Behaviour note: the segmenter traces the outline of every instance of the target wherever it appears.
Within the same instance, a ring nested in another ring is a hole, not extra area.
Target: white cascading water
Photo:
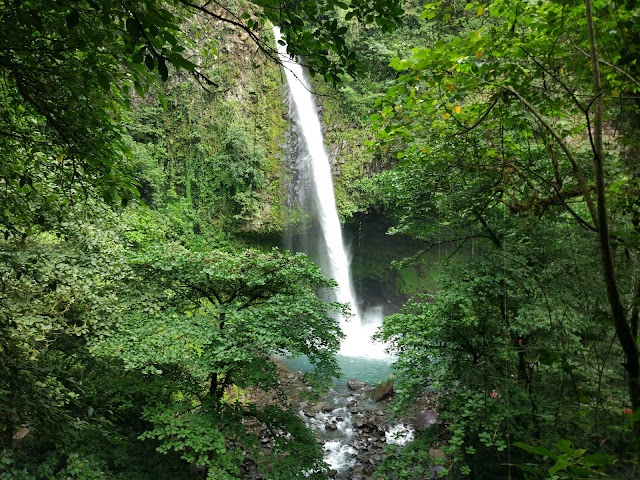
[[[350,304],[352,315],[350,319],[341,319],[341,327],[346,336],[341,345],[340,354],[346,357],[388,358],[383,345],[371,342],[371,336],[382,321],[381,309],[372,309],[367,318],[362,318],[359,312],[350,272],[350,262],[343,242],[341,226],[337,212],[330,164],[315,103],[302,66],[290,59],[286,51],[286,47],[278,43],[278,52],[283,63],[287,82],[297,115],[296,121],[306,144],[310,169],[313,179],[315,201],[325,242],[330,271],[325,273],[335,279],[338,284],[336,295],[337,301]],[[276,42],[282,39],[279,28],[274,26]]]

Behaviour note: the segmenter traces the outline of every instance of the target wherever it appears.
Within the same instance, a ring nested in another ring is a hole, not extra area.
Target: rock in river
[[[352,391],[365,390],[369,390],[370,388],[369,384],[365,381],[361,381],[356,379],[351,379],[347,381],[347,383],[348,389]]]

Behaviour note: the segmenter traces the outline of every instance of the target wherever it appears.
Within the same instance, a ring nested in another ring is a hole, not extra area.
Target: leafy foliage
[[[579,447],[630,458],[635,448],[629,434],[603,425],[620,424],[625,376],[632,410],[636,408],[637,389],[636,288],[637,235],[631,210],[619,210],[638,174],[625,144],[637,137],[637,105],[619,93],[636,91],[635,63],[637,29],[628,28],[629,5],[597,5],[597,42],[589,32],[591,2],[546,2],[514,4],[497,1],[489,4],[427,3],[422,15],[437,34],[407,56],[390,62],[400,74],[373,116],[379,152],[396,166],[368,184],[378,203],[397,218],[394,232],[407,233],[426,242],[425,252],[437,245],[451,241],[460,259],[450,261],[441,274],[439,291],[406,306],[403,313],[386,320],[381,335],[399,348],[398,368],[404,380],[405,400],[430,384],[443,390],[442,411],[450,422],[447,437],[451,466],[457,473],[478,475],[485,461],[503,462],[504,440],[551,445],[570,438]],[[598,76],[592,62],[602,65],[602,90],[594,90]],[[452,31],[438,30],[444,20],[452,25]],[[598,47],[606,48],[606,58],[597,56]],[[596,145],[604,134],[605,148]],[[617,364],[624,355],[624,372]]]
[[[552,442],[559,438],[580,438],[593,448],[599,448],[602,438],[617,438],[616,430],[605,427],[621,419],[619,405],[623,398],[623,379],[616,368],[620,353],[612,347],[612,337],[602,322],[606,315],[606,301],[600,289],[577,275],[586,269],[597,272],[597,264],[588,248],[588,238],[573,237],[561,247],[551,241],[555,235],[566,235],[566,226],[536,222],[535,233],[511,230],[503,248],[499,250],[487,245],[481,255],[450,262],[440,277],[439,290],[431,297],[419,298],[405,306],[404,312],[386,319],[380,336],[396,345],[399,357],[395,367],[402,379],[401,400],[408,404],[427,387],[443,391],[440,401],[442,415],[449,421],[447,450],[456,469],[479,468],[493,456],[493,464],[507,462],[504,456],[509,440]]]
[[[186,460],[207,468],[210,478],[233,478],[245,459],[249,458],[266,471],[278,472],[278,462],[296,460],[296,470],[319,467],[320,450],[309,438],[310,434],[295,414],[286,408],[236,400],[226,397],[229,388],[270,391],[278,391],[278,372],[273,355],[307,355],[316,366],[318,380],[325,380],[338,373],[334,356],[341,335],[337,322],[328,314],[327,305],[317,295],[320,289],[334,286],[301,256],[293,257],[277,252],[206,250],[197,253],[177,244],[151,245],[135,254],[131,261],[133,277],[126,287],[131,303],[117,315],[118,320],[108,339],[93,342],[91,349],[98,356],[122,361],[126,369],[157,377],[168,391],[161,399],[149,400],[142,415],[154,426],[141,438],[156,438],[162,442],[161,451],[175,450]],[[247,425],[250,420],[265,425],[274,435],[274,448],[267,458],[259,448],[259,427]]]
[[[273,404],[255,400],[240,401],[228,395],[229,388],[239,388],[263,398],[279,391],[279,373],[273,355],[307,355],[317,368],[315,384],[319,386],[338,373],[334,355],[342,332],[327,307],[342,311],[341,305],[327,305],[317,294],[334,285],[303,257],[271,252],[211,249],[196,251],[166,240],[167,226],[158,223],[161,217],[130,208],[123,223],[107,213],[100,225],[79,223],[74,217],[61,239],[44,234],[3,251],[3,306],[3,330],[1,387],[3,432],[10,442],[16,425],[24,425],[36,439],[53,441],[62,453],[80,437],[96,432],[112,432],[115,412],[132,417],[144,439],[159,439],[161,452],[176,451],[182,458],[208,469],[210,478],[234,478],[245,459],[250,458],[274,479],[285,465],[294,462],[295,470],[321,469],[321,450],[295,412],[290,411],[283,400]],[[266,427],[272,432],[274,447],[268,455],[260,449],[259,433]],[[21,371],[19,382],[11,372]],[[61,464],[72,465],[70,457]]]
[[[551,459],[555,464],[548,469],[551,478],[594,478],[606,476],[602,469],[615,460],[612,455],[596,454],[585,455],[587,450],[581,449],[575,449],[571,442],[564,440],[555,445],[553,451],[542,447],[533,447],[529,445],[521,443],[513,444],[517,447],[534,454],[541,456],[545,459]],[[520,468],[528,470],[525,466]]]

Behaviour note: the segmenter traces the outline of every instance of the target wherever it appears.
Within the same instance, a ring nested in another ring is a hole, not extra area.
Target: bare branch
[[[581,111],[586,112],[586,109],[582,105],[572,90],[561,80],[552,72],[548,69],[536,59],[533,55],[528,52],[522,47],[519,48],[540,68],[562,86],[562,87],[570,96]]]

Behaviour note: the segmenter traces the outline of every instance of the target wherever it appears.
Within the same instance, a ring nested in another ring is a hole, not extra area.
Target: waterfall
[[[390,359],[381,344],[372,342],[371,337],[383,319],[383,309],[379,307],[360,310],[351,276],[350,260],[345,247],[337,210],[330,162],[325,146],[317,109],[302,67],[286,55],[286,46],[278,44],[278,52],[282,61],[290,94],[290,116],[294,121],[294,128],[297,133],[297,143],[292,149],[292,163],[299,177],[297,200],[319,222],[319,228],[308,230],[301,250],[315,257],[326,276],[334,278],[338,285],[334,299],[350,305],[352,316],[348,319],[340,318],[340,325],[346,336],[341,345],[337,361],[347,378],[357,378],[372,381],[380,380],[388,375]],[[324,443],[325,461],[336,474],[330,478],[352,478],[351,472],[358,462],[358,451],[362,454],[370,448],[361,438],[360,431],[353,426],[353,418],[362,419],[363,414],[353,408],[359,401],[366,405],[367,399],[356,400],[343,384],[337,391],[332,389],[331,412],[319,412],[311,417],[301,412],[306,423]],[[279,29],[274,27],[276,41],[282,40]]]
[[[325,146],[320,122],[316,106],[302,66],[291,59],[286,52],[286,47],[278,43],[278,52],[282,61],[292,102],[294,119],[303,143],[298,150],[298,162],[304,165],[312,187],[313,204],[319,221],[323,238],[319,243],[327,262],[321,262],[325,274],[337,282],[336,300],[350,305],[352,316],[348,319],[340,318],[341,327],[346,336],[341,346],[340,355],[347,357],[387,358],[383,345],[372,343],[371,336],[382,321],[381,309],[372,309],[364,315],[360,314],[351,276],[350,262],[343,240],[342,232],[337,211],[330,162]],[[274,27],[276,42],[282,39],[278,28]]]

